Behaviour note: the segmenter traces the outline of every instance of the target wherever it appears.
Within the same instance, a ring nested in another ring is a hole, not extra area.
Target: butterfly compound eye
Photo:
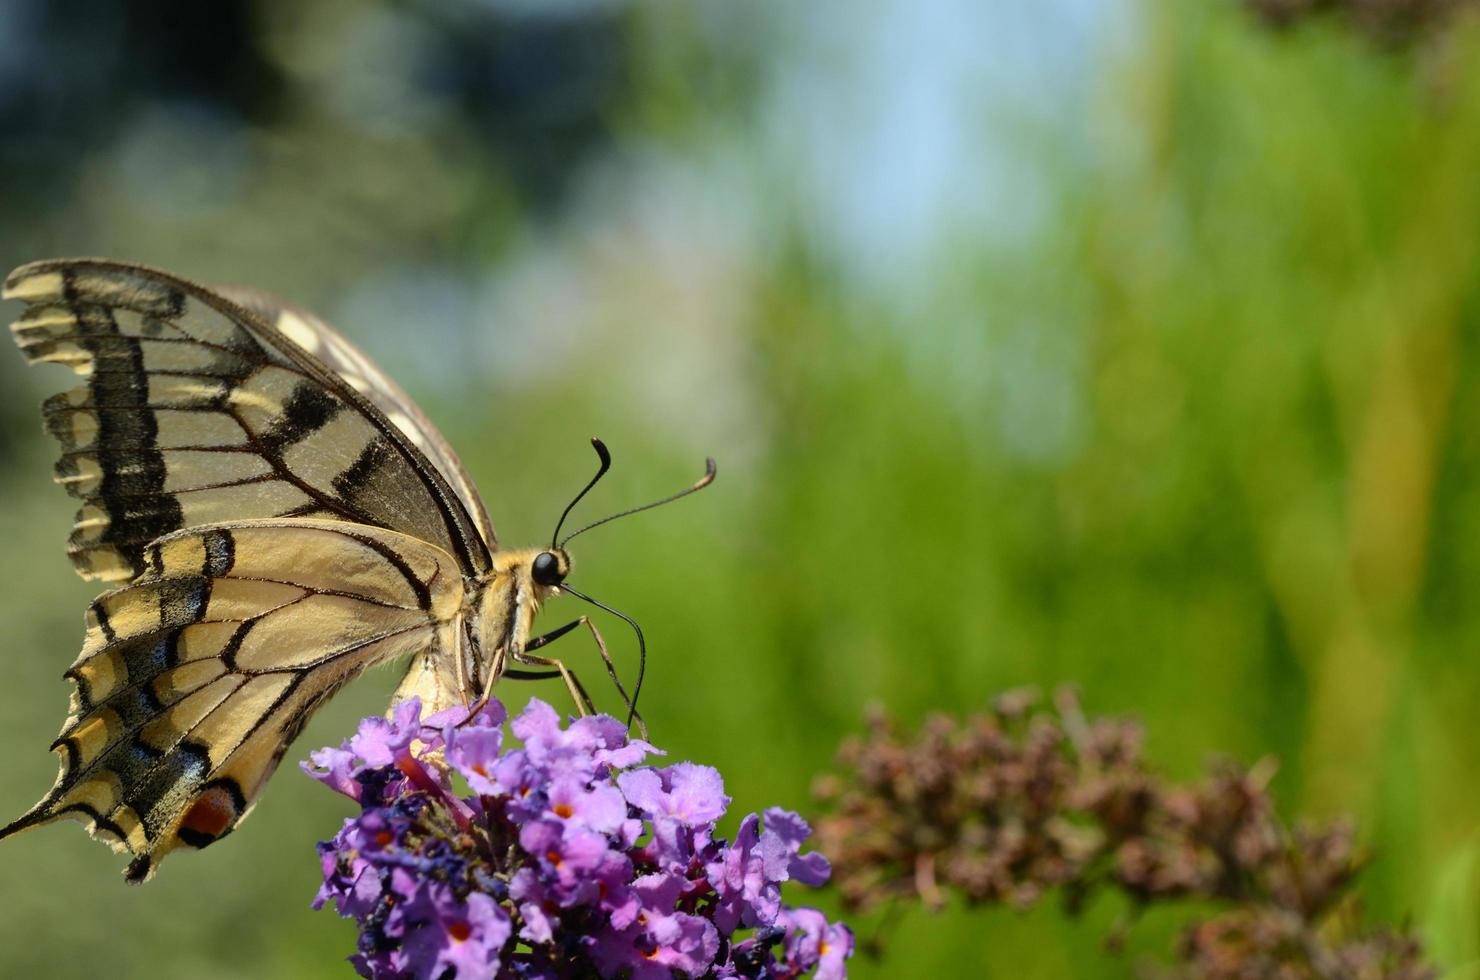
[[[555,554],[547,551],[540,554],[536,557],[532,565],[532,577],[537,584],[548,586],[558,585],[564,577],[561,571],[559,562]]]

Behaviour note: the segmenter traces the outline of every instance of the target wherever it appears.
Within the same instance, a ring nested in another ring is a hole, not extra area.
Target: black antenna
[[[609,451],[605,445],[599,438],[593,437],[591,442],[600,460],[600,465],[596,474],[574,498],[563,511],[552,536],[552,548],[559,547],[556,543],[561,528],[565,519],[573,508],[594,486],[605,474],[610,468],[612,461]]]
[[[578,529],[559,542],[558,546],[563,548],[566,543],[575,537],[596,527],[617,519],[654,508],[679,499],[704,488],[712,482],[716,474],[716,464],[714,458],[706,458],[706,473],[696,482],[683,490],[662,499],[608,516]],[[594,440],[598,446],[598,451],[604,452],[604,447]]]
[[[559,587],[560,591],[582,600],[619,617],[631,626],[635,631],[639,646],[639,667],[632,697],[628,703],[629,713],[626,724],[630,728],[636,715],[636,708],[645,673],[646,650],[644,636],[638,624],[629,616],[597,600],[572,589],[563,582]]]

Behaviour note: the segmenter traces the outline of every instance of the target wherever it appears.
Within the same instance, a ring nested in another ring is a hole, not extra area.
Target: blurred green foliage
[[[35,1],[10,0],[0,51],[0,260],[97,253],[274,290],[324,314],[378,357],[443,427],[479,482],[506,544],[539,541],[592,464],[585,439],[598,432],[615,450],[616,468],[585,514],[649,498],[693,478],[706,451],[720,459],[720,481],[702,496],[581,538],[573,582],[641,620],[652,652],[643,710],[662,746],[723,770],[738,813],[774,802],[807,811],[810,782],[874,699],[902,718],[977,708],[1009,685],[1078,683],[1089,710],[1140,715],[1152,759],[1184,778],[1215,753],[1283,759],[1275,790],[1292,812],[1355,814],[1375,857],[1364,888],[1369,915],[1415,923],[1455,977],[1478,976],[1480,623],[1480,395],[1480,33],[1465,24],[1409,50],[1383,50],[1326,22],[1272,34],[1231,4],[1059,2],[937,50],[964,4],[882,4],[872,13],[787,6],[460,3],[230,3],[187,17],[168,3],[102,3],[88,20]],[[312,843],[331,834],[345,808],[288,766],[232,842],[174,862],[147,888],[126,889],[118,862],[74,827],[43,829],[3,845],[0,974],[8,976],[339,976],[354,935],[330,914],[308,911],[318,872]],[[0,623],[9,642],[0,733],[13,748],[0,774],[0,814],[18,814],[44,791],[86,600],[61,551],[72,503],[45,483],[53,448],[37,433],[35,402],[64,383],[60,371],[26,373],[18,357],[0,358]],[[856,976],[1119,977],[1172,942],[1179,923],[1159,912],[1137,925],[1121,958],[1103,956],[1100,939],[1127,910],[1107,900],[1076,924],[1052,909],[903,915],[882,964],[857,963]],[[319,715],[289,759],[344,736],[358,717],[381,709],[395,677],[387,670],[354,685]],[[558,688],[508,685],[499,692],[517,705],[532,691],[561,704]],[[563,654],[592,673],[596,657],[574,645]],[[631,661],[629,638],[612,622],[606,636]]]

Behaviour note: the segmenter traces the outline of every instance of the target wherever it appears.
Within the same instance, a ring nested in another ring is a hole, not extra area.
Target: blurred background
[[[87,253],[159,265],[199,281],[259,285],[316,310],[359,342],[417,398],[467,461],[506,544],[538,542],[594,465],[587,437],[606,439],[617,465],[581,513],[590,517],[676,489],[717,456],[721,477],[704,495],[581,538],[572,582],[638,618],[650,639],[645,712],[658,743],[725,773],[735,815],[773,803],[808,811],[809,785],[873,701],[911,722],[934,710],[968,712],[1013,685],[1079,684],[1088,711],[1136,713],[1148,726],[1148,755],[1173,776],[1192,779],[1215,754],[1283,760],[1275,790],[1288,814],[1355,815],[1374,858],[1364,882],[1368,915],[1414,925],[1453,977],[1480,977],[1480,603],[1480,30],[1444,2],[882,0],[869,5],[571,0],[106,1],[80,6],[0,0],[0,264]],[[319,876],[313,843],[332,834],[349,805],[286,767],[231,843],[175,861],[147,888],[126,888],[119,861],[69,823],[0,846],[0,976],[342,977],[355,934],[331,913],[308,910]],[[47,480],[55,449],[40,433],[38,401],[74,381],[60,369],[27,372],[18,354],[0,357],[0,634],[4,639],[0,817],[18,815],[48,788],[84,606],[96,590],[74,578],[62,549],[75,504]],[[1107,895],[1073,924],[1049,901],[1032,912],[905,913],[882,963],[855,962],[855,976],[1119,977],[1172,944],[1181,920],[1161,909],[1137,924],[1120,958],[1103,956],[1100,938],[1129,910]],[[394,669],[356,683],[319,715],[288,759],[341,738],[386,703]],[[499,692],[517,707],[533,692],[562,704],[558,687],[510,684]],[[605,633],[630,670],[635,650],[615,620]],[[569,660],[599,678],[595,653],[570,640]]]

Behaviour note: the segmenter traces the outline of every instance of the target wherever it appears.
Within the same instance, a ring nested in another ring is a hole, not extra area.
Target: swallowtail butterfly
[[[101,260],[42,261],[18,268],[4,282],[3,295],[28,307],[11,329],[28,361],[66,364],[85,379],[81,386],[45,401],[45,426],[62,446],[54,478],[81,502],[67,549],[80,576],[120,584],[91,603],[81,654],[65,675],[75,683],[68,720],[52,747],[62,756],[57,784],[34,808],[0,831],[1,838],[65,816],[86,821],[91,834],[132,857],[126,877],[143,882],[174,849],[209,845],[236,828],[313,710],[366,668],[399,656],[411,659],[395,700],[419,696],[429,712],[484,697],[497,679],[562,676],[582,710],[592,710],[584,689],[564,664],[533,652],[586,620],[534,637],[531,622],[543,601],[569,589],[570,559],[557,528],[549,547],[502,551],[473,483],[449,445],[405,393],[338,332],[310,314],[256,291],[207,288],[150,268]],[[602,466],[579,500],[611,463],[604,446],[594,439]],[[666,502],[706,485],[715,473],[712,459],[703,478]]]

